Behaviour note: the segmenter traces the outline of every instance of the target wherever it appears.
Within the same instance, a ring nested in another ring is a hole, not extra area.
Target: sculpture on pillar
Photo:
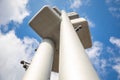
[[[27,62],[23,60],[20,62],[22,64],[24,69],[27,70],[30,64],[30,63]]]

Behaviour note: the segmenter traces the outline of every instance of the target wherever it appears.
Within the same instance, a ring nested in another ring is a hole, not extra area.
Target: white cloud
[[[102,49],[102,43],[101,43],[97,41],[96,40],[93,44],[92,48],[86,50],[86,52],[87,52],[89,57],[91,58],[95,58],[99,56],[100,56]]]
[[[115,58],[114,60],[116,63],[120,63],[120,58],[118,57],[119,58]]]
[[[85,51],[87,52],[89,57],[91,58],[89,59],[93,62],[92,63],[95,67],[101,79],[101,80],[105,80],[105,77],[109,76],[109,73],[112,72],[107,70],[110,70],[106,68],[109,67],[111,68],[118,73],[118,79],[116,80],[120,80],[120,59],[118,53],[116,57],[116,53],[115,50],[116,52],[115,48],[109,47],[107,47],[103,49],[103,45],[105,47],[101,42],[95,41],[94,43],[93,41],[93,44],[92,48],[91,48]],[[120,47],[120,39],[115,37],[110,37],[109,41],[113,44],[117,46],[119,49]],[[109,55],[107,56],[105,55],[107,50],[108,53],[111,53],[106,55]],[[106,51],[103,51],[104,50]]]
[[[116,7],[109,7],[109,11],[110,11],[112,15],[118,18],[120,18],[120,8]]]
[[[23,41],[22,39],[23,43],[24,44],[28,47],[25,47],[30,49],[26,49],[26,53],[29,53],[30,56],[28,57],[31,58],[33,57],[33,55],[35,48],[37,48],[39,43],[38,42],[36,39],[27,37],[24,37]]]
[[[110,47],[107,47],[107,52],[113,54],[114,54],[114,49]]]
[[[120,48],[120,38],[112,37],[110,37],[109,41],[113,44]]]
[[[117,50],[117,54],[116,55],[115,48],[110,48],[108,52],[112,53],[112,57],[109,58],[110,62],[113,62],[115,65],[111,65],[112,68],[118,73],[118,79],[117,80],[120,80],[120,57],[119,57],[120,55],[119,55],[119,51]],[[120,49],[120,38],[114,37],[112,36],[112,37],[110,37],[109,41],[111,42],[112,44],[119,48],[118,49]],[[116,56],[117,55],[117,56]]]
[[[82,1],[80,0],[73,0],[75,1],[71,4],[70,8],[80,8],[78,7],[82,6]]]
[[[17,37],[16,36],[14,31],[10,31],[9,33],[5,34],[0,33],[0,80],[22,80],[22,78],[24,74],[25,71],[24,70],[22,67],[22,65],[20,63],[21,60],[25,60],[29,61],[30,59],[30,53],[31,55],[33,51],[38,44],[38,43],[35,39],[26,37],[22,40]]]
[[[22,23],[23,20],[27,15],[28,17],[29,13],[27,9],[27,6],[28,0],[0,0],[0,25],[6,25],[7,24],[11,21],[17,22],[18,23]]]
[[[75,9],[77,9],[81,7],[82,6],[88,6],[90,4],[90,0],[69,0],[70,4],[70,8]]]
[[[105,67],[107,64],[106,65],[106,60],[104,59],[100,59],[101,54],[102,56],[102,52],[103,44],[101,42],[97,41],[96,41],[92,43],[94,44],[93,45],[92,48],[87,49],[86,52],[90,58],[93,64],[97,69],[97,71],[101,71],[102,74],[102,70],[104,72],[105,71]]]
[[[87,19],[88,23],[90,27],[95,27],[95,23],[93,23],[93,21],[88,18]]]
[[[106,0],[107,6],[108,4],[108,9],[113,16],[117,18],[120,18],[120,6],[119,8],[120,4],[120,0]]]
[[[120,80],[120,63],[114,66],[113,65],[113,69],[118,73],[118,80]]]
[[[35,48],[37,48],[39,43],[38,42],[37,40],[33,38],[26,37],[25,36],[23,40],[20,39],[16,36],[14,31],[11,31],[6,34],[2,34],[0,31],[0,80],[22,80],[23,76],[25,73],[25,71],[20,63],[21,60],[24,60],[30,62],[33,56],[33,55]],[[58,80],[58,73],[54,72],[51,72],[51,80]]]
[[[99,58],[102,57],[100,56],[104,54],[102,52],[103,48],[103,44],[101,42],[97,41],[96,41],[94,42],[93,43],[93,44],[92,48],[87,49],[86,52],[88,55],[92,63],[96,69],[98,74],[99,75],[101,80],[103,80],[106,75],[106,67],[108,64],[107,65],[107,60],[103,58]]]

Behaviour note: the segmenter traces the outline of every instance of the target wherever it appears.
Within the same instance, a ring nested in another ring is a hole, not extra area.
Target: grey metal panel
[[[88,48],[90,48],[92,45],[91,37],[88,25],[88,21],[87,23],[86,19],[82,18],[78,18],[71,20],[72,25],[73,23],[74,28],[75,28],[81,25],[82,28],[78,31],[77,31],[79,38],[81,41],[85,49]]]
[[[67,14],[70,20],[74,19],[79,18],[79,14],[75,12],[71,12],[67,13]]]

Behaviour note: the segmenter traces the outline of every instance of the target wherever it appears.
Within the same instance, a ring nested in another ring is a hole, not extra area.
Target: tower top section
[[[41,10],[36,13],[34,17],[30,20],[29,24],[38,34],[40,36],[43,38],[49,38],[54,41],[55,45],[55,52],[53,66],[53,71],[54,71],[58,72],[59,56],[59,49],[60,33],[60,24],[62,20],[61,17],[61,11],[57,8],[56,7],[44,6]],[[85,49],[90,47],[92,46],[90,34],[87,21],[85,20],[87,19],[81,18],[79,17],[78,13],[74,12],[69,12],[71,13],[67,13],[67,17],[68,16],[71,23],[76,31],[77,35],[78,33],[79,38],[81,41],[83,45],[83,46]]]
[[[58,46],[59,42],[60,28],[61,16],[61,12],[57,7],[53,7],[53,8],[47,5],[43,6],[40,10],[40,11],[37,12],[29,22],[29,24],[38,34],[40,36],[43,38],[51,38],[55,42],[57,46],[56,47],[58,50],[59,44]],[[87,19],[81,18],[79,17],[78,13],[74,12],[69,12],[71,13],[67,13],[70,20],[73,25],[74,28],[78,28],[76,27],[81,26],[81,29],[78,31],[77,32],[82,43],[85,49],[91,47],[92,45],[90,34],[88,24],[89,23],[85,20]]]

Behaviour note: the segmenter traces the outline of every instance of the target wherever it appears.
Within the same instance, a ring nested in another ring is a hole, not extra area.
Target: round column
[[[91,63],[86,54],[82,44],[80,40],[71,23],[69,19],[68,18],[67,13],[66,15],[65,11],[62,11],[62,15],[61,16],[62,20],[60,28],[60,53],[59,68],[59,79],[62,80],[99,80],[99,79]]]
[[[54,43],[49,39],[44,39],[40,44],[35,54],[29,67],[25,74],[25,77],[24,75],[23,80],[49,80],[52,67],[53,60],[54,50]]]

